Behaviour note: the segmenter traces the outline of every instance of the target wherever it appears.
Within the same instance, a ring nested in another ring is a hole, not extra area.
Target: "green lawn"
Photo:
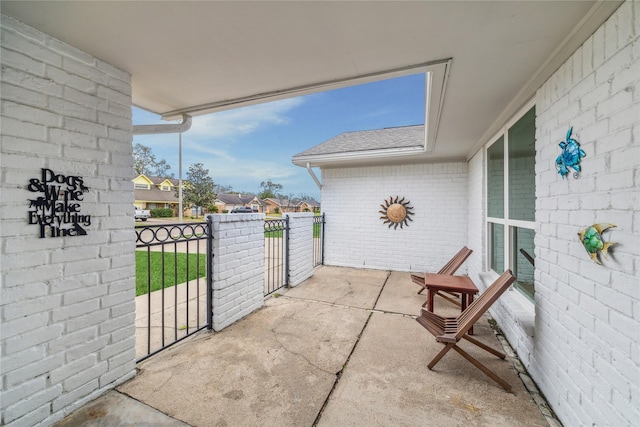
[[[187,280],[186,270],[187,264],[187,254],[183,253],[167,253],[164,254],[164,287],[167,288],[187,281],[196,279],[199,271],[199,277],[206,277],[206,254],[189,254],[189,276]],[[160,290],[163,286],[162,261],[162,252],[154,252],[136,251],[136,296],[142,295],[148,293],[148,280],[149,262],[151,273],[151,291]],[[177,281],[175,274],[177,264]]]
[[[281,230],[275,230],[273,231],[265,231],[264,236],[265,234],[265,238],[282,238],[283,236],[283,231]],[[322,224],[313,224],[313,236],[314,238],[318,238],[321,236]]]

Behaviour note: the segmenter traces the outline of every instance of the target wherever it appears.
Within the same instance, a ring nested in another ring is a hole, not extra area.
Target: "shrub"
[[[226,208],[225,210],[222,211],[222,213],[226,213],[225,214],[229,212]]]
[[[280,213],[280,209],[277,207],[274,208],[274,213]]]
[[[207,212],[212,213],[218,213],[219,211],[219,210],[218,206],[214,205],[211,205],[207,207]]]
[[[162,218],[173,217],[173,210],[169,208],[157,208],[151,210],[151,217],[156,218]]]

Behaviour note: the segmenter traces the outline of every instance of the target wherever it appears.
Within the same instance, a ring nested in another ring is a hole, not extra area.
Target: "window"
[[[488,268],[500,274],[507,268],[511,269],[516,277],[515,287],[532,300],[534,296],[535,180],[535,106],[529,106],[527,110],[506,126],[503,130],[487,148],[486,164],[487,178],[487,202]]]
[[[168,185],[162,185],[162,186],[161,190],[164,191],[170,191],[170,186]]]
[[[146,190],[150,189],[149,185],[148,184],[144,184],[134,183],[134,189],[142,189]]]

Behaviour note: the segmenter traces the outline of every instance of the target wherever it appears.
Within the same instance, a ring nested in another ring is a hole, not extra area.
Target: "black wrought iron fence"
[[[322,265],[324,260],[324,229],[325,219],[324,214],[318,216],[314,216],[313,221],[313,266]]]
[[[288,285],[288,264],[289,260],[288,247],[288,226],[289,218],[285,217],[281,219],[275,219],[265,220],[264,225],[265,249],[265,269],[264,292],[265,296],[272,294],[277,290]]]
[[[202,329],[212,327],[211,281],[212,259],[212,227],[210,222],[136,227],[136,359],[140,361]]]

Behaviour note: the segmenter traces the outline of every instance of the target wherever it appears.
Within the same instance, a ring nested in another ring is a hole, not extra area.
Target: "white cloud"
[[[183,149],[185,149],[192,153],[196,152],[199,154],[206,154],[227,161],[234,161],[237,159],[227,151],[223,149],[215,148],[209,143],[201,143],[197,141],[191,140],[183,141]]]
[[[256,131],[260,128],[266,125],[281,125],[289,123],[290,119],[287,117],[287,113],[293,109],[301,105],[303,101],[302,97],[297,97],[227,111],[201,116],[194,117],[192,127],[188,132],[189,136],[198,137],[205,136],[214,138],[219,137],[238,135],[245,135]]]

